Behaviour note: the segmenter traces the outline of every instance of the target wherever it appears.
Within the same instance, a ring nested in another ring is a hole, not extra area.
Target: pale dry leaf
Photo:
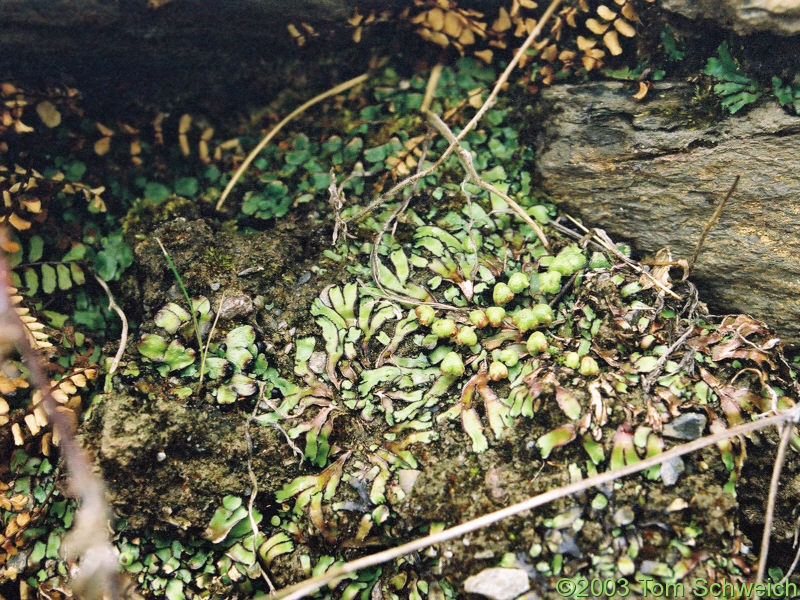
[[[616,30],[621,34],[626,37],[634,37],[636,34],[635,28],[627,21],[624,19],[617,19],[613,24]]]
[[[612,55],[617,56],[622,53],[622,49],[619,43],[619,39],[615,30],[610,30],[605,33],[603,37],[603,41],[605,45],[611,53]]]
[[[38,103],[36,107],[36,111],[39,117],[45,126],[52,129],[60,125],[62,118],[61,114],[55,106],[50,102],[46,100]]]

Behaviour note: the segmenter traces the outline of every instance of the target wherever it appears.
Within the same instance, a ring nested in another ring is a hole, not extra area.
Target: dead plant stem
[[[793,427],[791,421],[785,421],[782,427],[780,440],[774,463],[765,513],[756,583],[762,583],[765,575],[770,542],[771,531],[774,518],[774,513],[781,472],[785,459],[787,446],[792,436]],[[754,598],[760,598],[759,594],[754,594]]]
[[[459,147],[459,143],[477,124],[493,104],[501,89],[505,86],[511,73],[524,55],[541,33],[544,27],[563,0],[552,0],[537,24],[517,51],[496,82],[488,97],[465,127],[458,133],[439,158],[430,166],[404,179],[376,199],[354,216],[350,220],[358,220],[392,198],[401,190],[432,173]],[[517,203],[509,204],[520,217],[526,220],[531,218]]]
[[[724,207],[736,188],[740,179],[740,175],[736,175],[733,183],[724,197],[720,202],[712,215],[707,222],[695,248],[694,252],[688,264],[688,270],[691,272],[702,248],[708,233],[718,219]]]
[[[117,556],[108,536],[107,527],[111,514],[105,499],[105,485],[95,474],[88,458],[79,445],[74,435],[74,425],[69,411],[65,411],[53,397],[49,379],[42,365],[41,359],[28,336],[24,325],[16,311],[8,293],[10,286],[10,269],[4,256],[0,255],[0,330],[4,339],[0,341],[0,347],[10,343],[16,346],[28,367],[30,381],[42,396],[42,404],[47,414],[54,436],[58,438],[60,452],[67,467],[70,492],[80,499],[80,506],[76,514],[75,524],[64,542],[68,558],[80,559],[78,572],[74,580],[76,591],[83,591],[86,598],[120,598]],[[0,231],[1,238],[6,232]]]
[[[202,387],[205,370],[205,366],[212,338],[216,328],[225,298],[225,293],[223,292],[219,301],[215,317],[207,337],[205,345],[202,349],[198,389],[199,391]]]
[[[276,125],[259,143],[248,155],[236,171],[231,179],[226,186],[217,203],[215,208],[219,211],[233,188],[249,166],[258,155],[284,126],[312,106],[329,97],[345,91],[363,82],[368,78],[368,74],[365,73],[340,84],[312,98],[293,111]]]
[[[545,248],[549,248],[549,243],[542,229],[525,211],[518,203],[495,186],[481,178],[476,171],[473,163],[472,156],[460,143],[460,139],[456,137],[444,121],[435,113],[427,111],[426,115],[431,123],[447,140],[450,144],[456,148],[459,159],[466,172],[468,179],[483,189],[500,197],[532,228]]]
[[[120,337],[119,346],[113,358],[107,374],[112,375],[117,369],[126,347],[129,330],[128,322],[125,314],[115,301],[113,296],[106,282],[95,274],[95,278],[104,290],[109,300],[108,308],[116,312],[120,319],[122,324],[122,328]]]

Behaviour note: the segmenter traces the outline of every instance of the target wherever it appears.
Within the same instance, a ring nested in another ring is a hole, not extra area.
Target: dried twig
[[[466,172],[468,179],[483,189],[503,199],[512,209],[522,219],[532,228],[545,248],[549,248],[549,243],[542,229],[524,210],[516,201],[493,185],[482,179],[475,170],[471,154],[460,143],[460,139],[455,136],[446,124],[437,114],[427,110],[426,114],[431,123],[447,140],[450,144],[456,148],[459,159]]]
[[[574,223],[587,234],[591,233],[591,237],[588,243],[608,252],[634,270],[636,273],[645,275],[652,283],[662,291],[677,300],[682,301],[682,297],[667,287],[656,278],[655,278],[638,263],[625,256],[616,246],[604,230],[597,228],[588,229],[572,217],[568,215],[563,215],[568,219]],[[580,239],[584,236],[580,235],[554,220],[550,220],[548,224],[558,231],[576,239]]]
[[[776,501],[780,476],[785,459],[787,446],[792,436],[793,424],[791,421],[785,421],[781,430],[781,434],[780,441],[776,455],[771,478],[768,498],[765,513],[764,525],[762,535],[760,555],[757,574],[756,583],[762,583],[765,575],[770,541],[770,537],[774,516],[774,512]],[[755,593],[754,598],[761,597]]]
[[[108,375],[112,375],[116,370],[126,348],[129,329],[128,322],[126,316],[120,307],[116,303],[110,290],[106,282],[95,274],[95,278],[104,290],[108,297],[109,301],[108,309],[115,311],[119,317],[122,323],[122,328],[118,350],[115,355],[108,370]]]
[[[560,4],[562,0],[552,0],[552,1],[520,48],[515,52],[514,56],[496,82],[486,100],[466,126],[455,137],[456,143],[451,142],[439,158],[428,168],[421,170],[401,181],[377,198],[350,220],[358,220],[395,196],[401,190],[432,173],[457,149],[458,144],[477,124],[493,104],[497,96],[508,80],[509,76],[521,59],[541,33],[544,27]],[[522,210],[520,216],[524,215],[531,218]]]
[[[288,123],[312,106],[329,97],[345,91],[363,82],[368,78],[368,74],[365,73],[338,85],[316,96],[303,104],[292,112],[275,126],[248,155],[226,186],[216,205],[216,210],[221,210],[223,204],[226,199],[240,178],[252,162],[277,133]]]
[[[248,417],[245,423],[245,438],[247,446],[247,464],[248,474],[251,485],[251,489],[248,504],[248,516],[253,536],[253,545],[251,549],[256,556],[258,556],[258,540],[260,532],[256,523],[253,510],[255,501],[259,491],[258,480],[253,469],[252,463],[253,453],[253,443],[250,431],[250,424],[255,418],[262,398],[264,398],[264,388],[266,384],[262,382],[259,385],[259,393],[252,412]],[[257,558],[256,560],[259,564],[260,571],[271,592],[275,593],[275,588],[265,569]]]
[[[741,425],[679,445],[658,455],[647,458],[621,468],[596,475],[544,493],[507,507],[434,534],[419,538],[405,544],[351,561],[324,574],[283,589],[277,593],[275,600],[295,600],[313,593],[332,581],[365,568],[369,568],[449,540],[457,538],[500,521],[554,501],[610,482],[639,472],[725,440],[776,425],[783,425],[796,422],[800,419],[800,403],[790,409],[779,414]]]
[[[692,270],[704,243],[708,233],[718,219],[724,207],[736,188],[740,179],[740,175],[736,175],[733,183],[724,197],[720,202],[712,215],[706,224],[699,240],[698,241],[693,254],[688,264],[688,271]]]
[[[225,293],[223,292],[219,301],[215,317],[207,337],[205,345],[202,349],[198,389],[199,391],[202,387],[205,370],[205,365],[209,350],[211,341],[222,310],[222,308],[225,298]]]

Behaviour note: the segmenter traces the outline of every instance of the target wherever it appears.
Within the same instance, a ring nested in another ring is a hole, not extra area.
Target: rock
[[[744,311],[770,323],[787,344],[800,345],[800,305],[796,300],[800,293],[800,239],[796,234],[800,216],[800,154],[800,118],[786,114],[777,104],[766,100],[748,111],[711,124],[702,122],[706,115],[691,113],[692,87],[679,83],[658,83],[643,104],[630,98],[633,90],[628,84],[611,82],[569,86],[554,86],[543,91],[543,121],[537,144],[537,165],[544,189],[569,210],[591,225],[601,227],[614,236],[632,241],[640,252],[653,252],[668,245],[674,258],[690,258],[705,225],[738,173],[742,176],[737,188],[707,238],[692,273],[707,303],[726,312]]]
[[[707,417],[700,413],[684,413],[667,423],[663,427],[663,435],[674,439],[685,440],[693,440],[698,438],[703,434],[707,421]]]
[[[731,29],[741,36],[760,31],[765,31],[786,36],[800,33],[800,3],[794,0],[661,0],[662,8],[693,20],[704,19],[713,21],[726,28]]]
[[[492,600],[512,600],[530,589],[528,576],[525,570],[514,568],[502,568],[498,567],[485,569],[479,573],[466,579],[464,583],[465,592],[481,595]]]

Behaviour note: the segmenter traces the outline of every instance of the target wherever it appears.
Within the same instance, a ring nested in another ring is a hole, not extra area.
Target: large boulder
[[[610,234],[631,240],[642,253],[652,252],[667,245],[676,257],[689,258],[710,216],[738,174],[742,175],[737,188],[708,235],[692,275],[700,284],[705,299],[720,310],[747,312],[770,323],[790,345],[800,345],[800,238],[797,234],[800,221],[800,118],[786,114],[776,103],[765,102],[749,111],[717,122],[703,122],[707,115],[693,114],[690,108],[693,91],[690,85],[660,83],[642,104],[631,98],[631,87],[622,83],[595,83],[575,86],[554,86],[543,91],[544,117],[538,140],[537,166],[546,190],[589,224],[606,229]]]
[[[800,33],[800,3],[796,0],[661,0],[661,6],[666,10],[693,20],[703,19],[712,21],[741,35],[764,31],[780,35],[794,35]]]

